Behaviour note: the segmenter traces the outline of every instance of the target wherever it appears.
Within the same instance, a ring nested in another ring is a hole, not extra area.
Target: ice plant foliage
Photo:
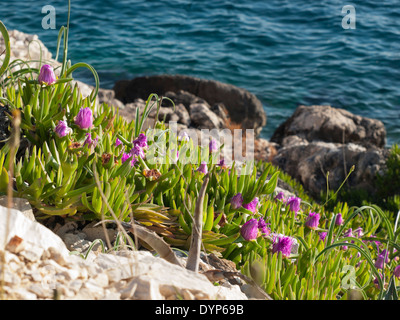
[[[399,255],[396,249],[400,245],[398,225],[393,226],[392,217],[375,206],[352,207],[338,202],[332,209],[309,198],[295,181],[270,163],[259,161],[248,175],[244,175],[233,164],[228,171],[225,161],[204,161],[199,165],[177,161],[180,154],[207,150],[191,141],[184,130],[165,155],[172,155],[167,163],[150,163],[151,148],[155,142],[150,137],[151,131],[143,130],[143,124],[153,108],[161,107],[162,99],[155,94],[149,95],[143,115],[138,112],[135,121],[127,122],[113,107],[106,104],[94,104],[96,93],[84,99],[69,80],[76,67],[63,63],[61,78],[57,80],[50,65],[43,66],[37,79],[28,68],[3,77],[4,88],[0,94],[1,106],[5,106],[12,112],[21,111],[20,134],[30,143],[25,155],[10,156],[10,141],[0,148],[0,192],[6,195],[9,184],[16,196],[27,199],[35,209],[35,215],[42,219],[57,216],[78,221],[99,220],[114,220],[113,213],[122,221],[138,223],[156,232],[172,247],[186,249],[192,235],[193,217],[205,173],[210,176],[203,205],[202,246],[206,252],[218,252],[224,258],[234,262],[238,270],[260,282],[260,287],[275,299],[345,299],[347,292],[341,285],[344,267],[350,265],[356,269],[355,278],[367,299],[395,298],[399,283],[389,286],[383,282],[390,279],[398,282],[400,277]],[[285,193],[281,192],[274,196],[278,178],[289,184],[295,196],[285,199]],[[165,123],[157,121],[151,130],[160,130],[161,136],[171,138],[171,131]],[[212,139],[208,145],[209,157],[217,160],[218,144]],[[13,165],[15,176],[9,180],[9,164]],[[4,37],[4,29],[0,21],[0,30]],[[10,73],[12,68],[0,67]],[[204,160],[201,151],[198,158]],[[309,206],[308,214],[303,210]]]
[[[39,83],[43,84],[50,85],[54,84],[56,81],[56,77],[54,72],[53,67],[47,64],[44,64],[41,68],[38,79]]]

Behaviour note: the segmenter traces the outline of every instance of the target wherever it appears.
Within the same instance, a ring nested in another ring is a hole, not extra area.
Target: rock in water
[[[271,141],[279,144],[285,146],[284,139],[290,136],[295,136],[305,139],[309,142],[316,141],[321,141],[339,143],[354,143],[367,146],[374,146],[381,148],[385,146],[386,140],[386,131],[384,125],[381,121],[355,115],[343,109],[334,108],[329,106],[299,106],[288,120],[281,124],[271,137]]]
[[[133,102],[138,98],[146,100],[151,93],[156,93],[160,96],[168,96],[178,103],[184,104],[186,108],[195,103],[204,103],[205,100],[211,107],[222,102],[229,114],[230,119],[235,123],[241,123],[243,129],[254,129],[257,136],[261,131],[262,127],[266,124],[267,117],[263,108],[262,104],[255,95],[241,88],[231,85],[212,80],[206,80],[183,75],[155,75],[135,78],[131,80],[124,80],[116,82],[114,87],[115,97],[125,103]]]
[[[304,188],[315,196],[319,196],[321,192],[326,190],[326,176],[329,171],[329,184],[331,190],[337,190],[345,179],[351,167],[355,165],[355,171],[350,175],[347,185],[356,189],[362,189],[371,193],[376,192],[374,187],[377,172],[382,174],[386,168],[385,164],[389,151],[385,149],[386,133],[383,122],[355,115],[347,111],[326,106],[300,106],[287,121],[281,124],[270,140],[280,145],[272,161],[276,165],[303,184]]]

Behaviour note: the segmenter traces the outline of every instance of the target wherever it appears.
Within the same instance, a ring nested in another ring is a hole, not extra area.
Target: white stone
[[[5,246],[12,237],[16,235],[23,239],[25,242],[29,243],[34,247],[38,247],[44,249],[51,247],[55,247],[61,254],[68,255],[68,251],[61,238],[56,235],[49,229],[37,222],[31,220],[18,210],[5,208],[7,207],[0,206],[0,250],[3,251]],[[10,214],[9,219],[7,219],[8,215],[8,211]],[[8,222],[8,228],[6,227]]]

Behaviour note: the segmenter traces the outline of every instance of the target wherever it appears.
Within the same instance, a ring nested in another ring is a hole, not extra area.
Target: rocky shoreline
[[[257,137],[268,118],[260,101],[248,91],[215,81],[177,75],[162,75],[150,77],[142,77],[117,82],[112,90],[100,88],[97,103],[106,103],[119,109],[119,113],[129,121],[134,119],[136,108],[142,111],[149,94],[153,93],[170,98],[176,105],[175,111],[166,99],[162,105],[157,118],[177,122],[178,130],[193,129],[201,135],[201,129],[218,130],[251,129],[256,133],[254,149],[255,159],[271,162],[300,182],[311,195],[317,196],[325,189],[327,171],[331,188],[336,190],[354,165],[356,169],[348,181],[349,187],[364,189],[373,193],[376,173],[384,172],[388,151],[385,147],[386,133],[383,123],[377,120],[361,117],[341,109],[336,109],[329,106],[299,106],[290,118],[279,126],[270,141]],[[64,299],[183,299],[255,299],[260,298],[248,284],[234,285],[225,280],[217,288],[203,275],[194,273],[155,257],[147,251],[132,253],[124,251],[106,254],[93,250],[86,261],[77,256],[69,255],[70,250],[83,254],[97,238],[104,236],[102,227],[86,226],[86,230],[80,230],[75,224],[59,225],[55,222],[50,236],[41,228],[41,224],[35,221],[31,208],[21,198],[14,206],[25,214],[15,210],[11,218],[16,232],[0,242],[7,244],[9,251],[0,246],[6,260],[5,291],[11,299],[53,299],[55,294]],[[33,60],[39,59],[41,45],[43,59],[54,65],[58,64],[37,36],[10,30],[12,59]],[[83,96],[88,96],[94,88],[76,80]],[[203,270],[220,269],[222,261],[212,265],[208,259],[203,260]],[[138,269],[132,274],[120,266],[133,265]],[[156,113],[151,112],[148,125],[155,121]],[[2,220],[8,210],[0,205]],[[40,242],[46,236],[52,245]],[[117,236],[113,229],[109,229],[113,237]],[[127,259],[134,259],[134,264],[127,263]],[[0,53],[4,46],[0,39]],[[6,223],[0,219],[0,228]],[[180,275],[175,278],[169,275]]]

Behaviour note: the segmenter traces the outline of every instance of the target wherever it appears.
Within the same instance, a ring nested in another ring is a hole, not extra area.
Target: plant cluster
[[[12,147],[11,140],[0,149],[0,192],[6,194],[10,181],[8,169],[11,165],[14,173],[13,196],[26,198],[35,209],[37,220],[59,215],[65,219],[134,221],[161,235],[172,248],[189,249],[195,206],[205,175],[209,178],[203,205],[202,243],[206,252],[217,252],[224,258],[233,261],[244,274],[250,276],[274,299],[346,299],[350,290],[359,290],[365,299],[397,299],[400,268],[398,263],[400,250],[397,227],[378,206],[348,207],[347,203],[337,203],[329,209],[312,201],[298,184],[269,163],[258,162],[244,175],[244,168],[213,161],[221,150],[212,143],[206,148],[195,146],[190,139],[178,139],[174,146],[166,145],[170,152],[157,148],[159,141],[170,141],[172,133],[164,122],[156,122],[153,128],[144,129],[144,123],[152,108],[159,108],[163,99],[155,94],[150,95],[142,116],[137,109],[135,121],[126,122],[111,105],[95,103],[99,83],[96,71],[89,65],[81,63],[71,66],[66,60],[68,27],[59,30],[64,37],[64,57],[61,67],[45,64],[35,71],[24,62],[9,63],[9,50],[0,70],[0,78],[2,82],[1,105],[8,113],[13,124],[20,117],[19,133],[28,145],[22,156],[10,151]],[[90,69],[96,80],[96,88],[89,97],[83,98],[77,86],[72,85],[72,72],[81,66]],[[279,178],[289,183],[297,193],[289,198],[275,191]],[[197,163],[186,163],[181,160],[197,148],[198,159]],[[149,161],[157,153],[165,157],[163,162]],[[8,33],[0,21],[0,31],[7,41]],[[22,66],[16,73],[10,70],[18,63]]]

